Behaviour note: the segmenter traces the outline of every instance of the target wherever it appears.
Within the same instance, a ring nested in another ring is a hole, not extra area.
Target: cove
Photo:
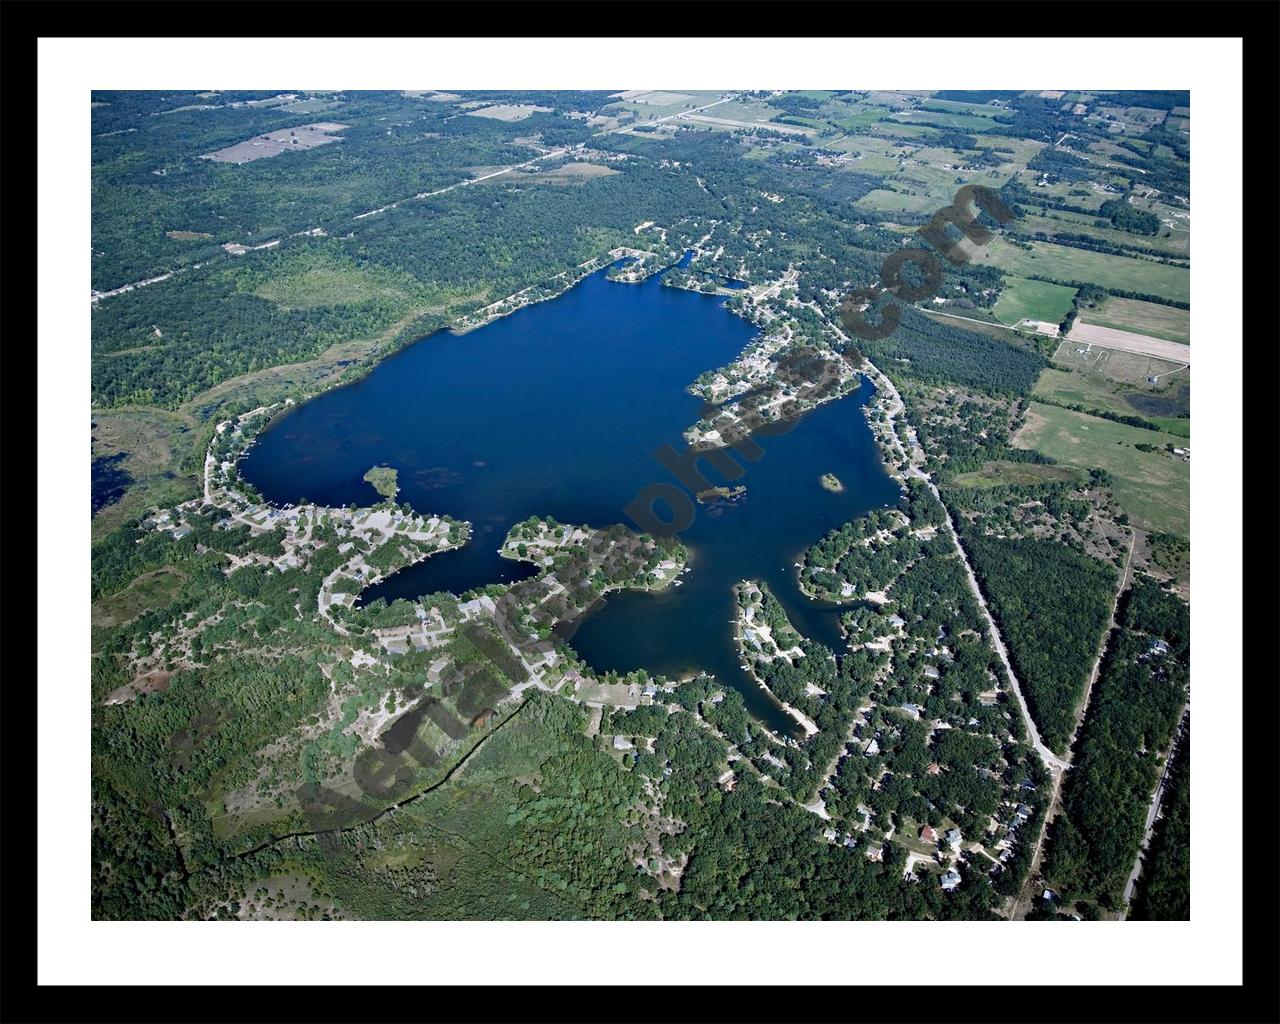
[[[399,470],[400,499],[422,513],[446,513],[474,524],[470,543],[397,573],[365,592],[362,601],[416,597],[445,590],[455,593],[532,574],[535,567],[501,558],[496,551],[512,525],[534,514],[598,526],[630,522],[622,509],[648,484],[675,482],[651,453],[666,443],[682,449],[681,432],[698,419],[701,401],[684,390],[701,372],[729,363],[758,334],[755,326],[725,310],[723,298],[663,286],[657,275],[638,285],[610,282],[602,269],[563,294],[461,335],[441,330],[401,350],[354,384],[326,393],[283,414],[261,436],[240,464],[240,473],[270,501],[369,505],[378,497],[362,476],[372,466],[386,464]],[[603,607],[579,623],[569,642],[598,671],[642,668],[676,677],[703,670],[741,691],[750,710],[770,728],[795,735],[795,723],[740,670],[733,640],[733,584],[745,578],[766,581],[801,633],[842,651],[837,608],[808,600],[797,589],[794,561],[829,529],[897,500],[899,486],[886,474],[863,413],[874,387],[865,377],[856,393],[813,410],[785,434],[759,439],[766,455],[745,467],[746,496],[727,508],[699,507],[694,524],[678,536],[691,553],[691,571],[665,593],[615,592]],[[846,485],[841,493],[829,493],[818,481],[830,471]]]

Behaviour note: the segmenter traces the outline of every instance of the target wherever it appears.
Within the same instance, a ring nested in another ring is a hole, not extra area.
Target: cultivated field
[[[1152,261],[1106,254],[1049,243],[1032,242],[1030,252],[998,237],[975,256],[975,262],[993,265],[1014,274],[1023,276],[1038,275],[1062,281],[1082,281],[1106,287],[1157,295],[1179,301],[1189,301],[1190,274],[1187,268],[1156,263]]]
[[[1081,315],[1080,320],[1094,325],[1133,332],[1184,344],[1190,344],[1190,312],[1186,310],[1155,303],[1109,296],[1097,310],[1085,310]]]
[[[239,164],[277,156],[285,152],[312,148],[330,143],[342,141],[341,137],[330,133],[347,129],[349,125],[332,122],[321,122],[270,132],[202,156],[200,158],[213,161]]]
[[[551,108],[532,105],[522,105],[500,104],[467,111],[468,115],[494,119],[507,122],[512,122],[522,120],[536,113],[551,113]]]
[[[1085,235],[1122,248],[1138,247],[1155,249],[1171,258],[1189,259],[1190,245],[1190,231],[1170,231],[1169,237],[1165,237],[1165,227],[1155,236],[1134,234],[1111,227],[1097,227],[1098,216],[1050,209],[1044,215],[1027,212],[1018,222],[1019,232],[1031,236],[1040,233],[1051,235],[1068,233]],[[1072,201],[1087,206],[1090,200],[1080,196],[1071,196]],[[1100,200],[1105,197],[1095,196]]]
[[[1183,446],[1186,440],[1176,435],[1138,428],[1050,406],[1034,404],[1027,411],[1026,424],[1014,439],[1015,447],[1037,450],[1056,459],[1059,463],[1084,469],[1102,468],[1112,475],[1114,496],[1135,523],[1143,528],[1189,537],[1189,463],[1164,452],[1165,445]],[[1146,452],[1135,447],[1139,444],[1156,446],[1158,450]]]

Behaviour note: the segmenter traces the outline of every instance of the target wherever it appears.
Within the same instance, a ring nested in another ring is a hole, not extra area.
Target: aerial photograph
[[[91,125],[91,294],[68,289],[67,304],[91,307],[90,454],[78,391],[71,419],[92,479],[89,666],[60,700],[91,721],[91,819],[82,817],[92,921],[1186,921],[1190,920],[1191,90],[1086,90],[1028,61],[1024,90],[890,88],[805,89],[341,90],[204,88],[83,93]],[[678,75],[652,64],[618,69],[620,78]]]

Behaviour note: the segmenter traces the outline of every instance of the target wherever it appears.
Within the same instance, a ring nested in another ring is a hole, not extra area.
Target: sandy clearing
[[[1067,336],[1068,341],[1080,344],[1090,344],[1105,348],[1147,355],[1182,363],[1190,364],[1190,346],[1153,337],[1087,323],[1078,319]]]

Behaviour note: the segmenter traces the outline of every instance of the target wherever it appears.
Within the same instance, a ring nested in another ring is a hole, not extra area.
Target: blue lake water
[[[241,472],[269,501],[368,505],[378,497],[362,475],[375,464],[398,469],[402,500],[424,513],[446,513],[474,524],[469,544],[396,574],[365,593],[362,599],[413,597],[448,589],[454,593],[531,574],[534,568],[501,558],[496,550],[512,525],[534,514],[598,526],[631,522],[623,509],[649,484],[676,482],[652,454],[665,443],[683,450],[682,431],[698,419],[701,401],[684,390],[699,373],[731,362],[758,331],[723,308],[723,299],[663,286],[657,276],[639,285],[609,282],[601,270],[557,299],[533,305],[463,336],[440,331],[395,354],[354,385],[331,391],[279,417],[242,461]],[[772,728],[793,732],[794,724],[740,670],[733,642],[731,585],[745,578],[767,581],[801,632],[839,650],[838,611],[799,594],[793,562],[829,529],[897,499],[897,485],[886,475],[862,411],[874,389],[866,379],[857,393],[814,410],[786,434],[758,439],[765,454],[732,483],[746,485],[746,497],[726,508],[698,507],[695,522],[678,536],[692,553],[692,570],[664,594],[620,592],[582,622],[570,642],[597,670],[644,668],[674,676],[701,669],[740,689],[752,711]],[[831,471],[846,485],[839,495],[824,490],[818,480]]]

